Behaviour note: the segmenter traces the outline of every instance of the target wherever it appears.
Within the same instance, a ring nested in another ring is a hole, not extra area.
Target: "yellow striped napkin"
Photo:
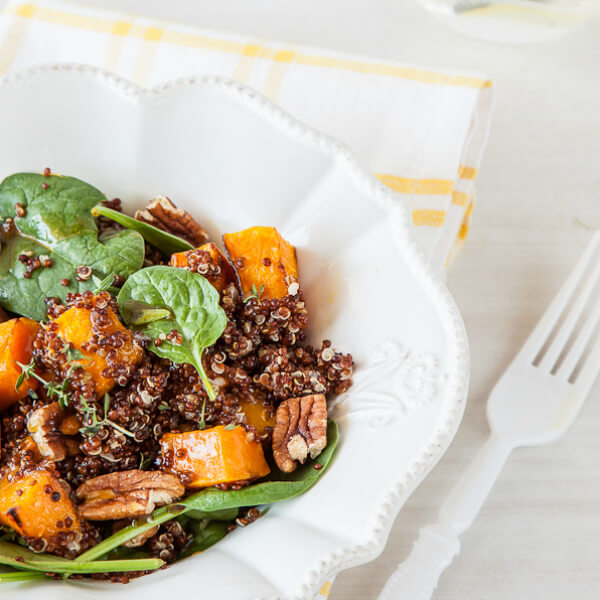
[[[79,62],[103,67],[144,86],[187,75],[205,73],[233,78],[257,89],[305,123],[346,143],[378,178],[396,192],[411,212],[416,239],[434,267],[441,271],[451,261],[467,235],[473,203],[473,188],[489,130],[493,96],[490,81],[479,75],[430,69],[358,57],[327,50],[248,38],[227,33],[208,31],[173,23],[53,1],[26,2],[14,0],[8,4],[0,18],[0,75],[43,62]]]

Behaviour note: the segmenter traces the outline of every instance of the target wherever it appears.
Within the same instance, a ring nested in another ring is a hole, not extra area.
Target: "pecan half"
[[[27,421],[27,428],[37,446],[40,453],[43,457],[55,462],[63,460],[67,456],[68,450],[65,438],[59,430],[64,414],[62,409],[56,401],[35,410],[30,413]]]
[[[304,464],[309,456],[315,459],[327,445],[327,408],[325,396],[321,394],[298,397],[283,401],[277,409],[275,427],[273,433],[273,453],[275,461],[280,470],[287,473],[294,471],[299,463]]]
[[[167,232],[177,236],[189,242],[195,247],[201,246],[208,241],[209,237],[207,233],[195,220],[188,212],[175,206],[170,199],[165,196],[157,196],[147,205],[145,209],[136,211],[135,216],[136,219],[150,224]]]
[[[149,472],[138,470],[125,471],[106,474],[90,479],[79,487],[76,492],[77,497],[84,502],[79,507],[80,515],[89,520],[110,520],[143,516],[151,513],[155,507],[167,504],[184,495],[185,488],[176,476],[158,471]]]

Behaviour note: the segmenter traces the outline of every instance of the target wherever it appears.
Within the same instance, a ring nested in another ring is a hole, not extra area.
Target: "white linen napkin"
[[[493,97],[491,83],[485,76],[431,69],[348,55],[333,51],[255,39],[227,33],[208,31],[174,23],[47,0],[32,2],[12,0],[0,17],[0,75],[44,62],[78,62],[100,66],[146,87],[182,76],[207,73],[236,79],[258,90],[305,123],[346,143],[371,172],[398,194],[398,201],[405,203],[411,213],[415,238],[435,269],[441,272],[451,261],[467,235],[473,203],[473,189],[489,129]]]

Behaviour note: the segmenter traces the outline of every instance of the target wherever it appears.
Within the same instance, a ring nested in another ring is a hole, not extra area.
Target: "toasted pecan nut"
[[[156,196],[146,207],[145,209],[136,211],[135,216],[136,219],[150,224],[167,232],[177,236],[187,241],[195,247],[201,246],[207,242],[209,238],[207,233],[195,220],[188,212],[175,206],[170,199],[165,196]]]
[[[39,450],[41,456],[55,462],[63,460],[67,455],[67,446],[66,441],[60,430],[60,425],[64,415],[64,411],[56,401],[37,409],[30,413],[27,422],[27,428]]]
[[[299,463],[304,464],[309,456],[315,459],[327,445],[327,408],[325,396],[321,394],[316,394],[285,400],[277,407],[275,427],[273,433],[273,453],[275,461],[280,470],[287,473],[294,471]]]
[[[78,498],[84,502],[79,507],[79,512],[85,518],[91,520],[110,520],[143,516],[151,513],[155,507],[167,504],[179,498],[184,494],[185,488],[176,476],[158,471],[129,470],[102,475],[89,480],[80,486],[76,492]]]

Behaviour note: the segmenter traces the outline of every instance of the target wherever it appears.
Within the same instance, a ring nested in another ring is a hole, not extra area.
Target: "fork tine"
[[[595,288],[600,275],[600,260],[597,260],[591,274],[586,278],[583,286],[576,298],[572,300],[568,309],[568,313],[551,344],[540,362],[539,367],[544,370],[548,371],[552,370],[569,339]]]
[[[600,231],[595,233],[581,257],[556,296],[527,340],[519,353],[517,360],[523,359],[530,363],[532,363],[543,346],[546,340],[552,331],[575,289],[577,285],[584,273],[600,242]]]
[[[569,379],[582,356],[600,320],[600,300],[598,300],[590,313],[559,368],[556,374],[557,377],[567,380]]]
[[[588,394],[596,379],[600,370],[600,335],[594,342],[589,355],[584,360],[583,366],[581,370],[574,381],[574,385],[583,398]]]

